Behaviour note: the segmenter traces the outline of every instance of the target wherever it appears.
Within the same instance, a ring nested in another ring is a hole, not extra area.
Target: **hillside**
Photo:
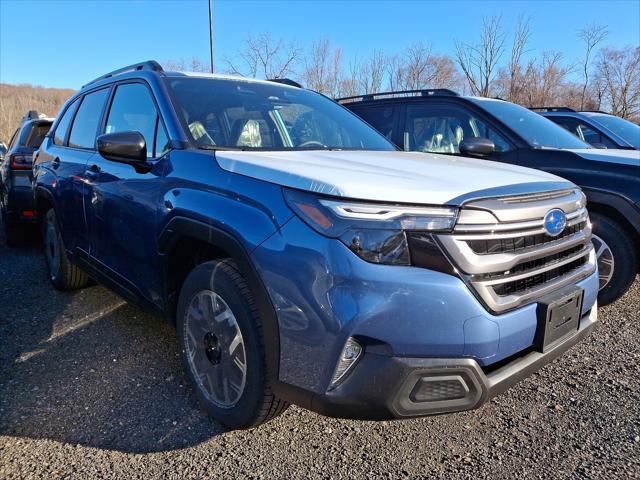
[[[28,84],[12,85],[13,84],[0,83],[0,141],[8,143],[15,130],[18,126],[21,119],[28,110],[37,110],[50,116],[55,116],[63,104],[74,92],[74,90],[68,89],[45,88]]]

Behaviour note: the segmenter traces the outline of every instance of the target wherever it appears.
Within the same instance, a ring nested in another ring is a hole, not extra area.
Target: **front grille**
[[[508,252],[513,252],[559,241],[585,229],[586,222],[580,222],[580,223],[566,227],[564,231],[558,236],[552,237],[544,233],[508,238],[469,240],[467,243],[474,252],[481,255]]]
[[[516,197],[477,200],[463,206],[460,222],[451,234],[438,236],[438,240],[462,278],[491,311],[498,313],[532,302],[556,289],[577,282],[595,271],[595,256],[591,242],[591,227],[585,207],[586,200],[581,191],[575,189],[526,195],[521,199]],[[546,213],[555,207],[563,210],[567,218],[567,226],[559,236],[552,237],[545,232],[543,219]],[[466,209],[470,209],[469,215],[462,215]],[[487,223],[467,223],[480,220]]]

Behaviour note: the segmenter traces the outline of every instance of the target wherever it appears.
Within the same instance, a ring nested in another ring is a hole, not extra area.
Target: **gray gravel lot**
[[[640,362],[640,281],[617,303],[600,311],[601,326],[594,335],[551,365],[476,412],[404,421],[382,423],[328,419],[294,406],[269,424],[250,431],[228,431],[208,419],[199,409],[180,366],[172,327],[132,306],[99,285],[74,293],[55,292],[47,283],[40,251],[36,246],[10,251],[0,236],[0,478],[365,478],[481,478],[640,478],[640,383],[637,366]]]

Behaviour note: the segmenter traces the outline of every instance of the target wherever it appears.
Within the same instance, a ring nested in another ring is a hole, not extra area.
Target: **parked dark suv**
[[[552,122],[525,108],[502,100],[460,96],[451,90],[426,90],[382,93],[339,99],[341,103],[377,129],[403,150],[468,156],[541,169],[571,180],[582,188],[587,196],[598,260],[600,280],[599,304],[608,304],[624,294],[640,269],[640,151],[626,150],[595,149]]]
[[[37,224],[36,214],[33,202],[32,181],[32,158],[34,153],[40,146],[54,120],[36,111],[29,111],[24,117],[19,128],[15,132],[12,137],[7,151],[0,164],[0,211],[5,231],[7,246],[19,246],[26,232]]]
[[[328,415],[374,419],[410,417],[475,409],[583,339],[596,326],[598,281],[585,195],[572,183],[549,173],[514,166],[449,156],[401,152],[359,118],[326,97],[286,82],[165,71],[154,61],[112,72],[87,85],[65,105],[41,148],[34,167],[36,204],[44,225],[44,248],[50,280],[59,289],[80,288],[92,277],[124,297],[175,322],[184,367],[204,408],[219,421],[234,427],[250,427],[277,415],[291,402]]]
[[[628,120],[600,111],[576,111],[567,107],[540,107],[531,109],[556,123],[584,141],[597,148],[620,149],[640,149],[640,126]]]

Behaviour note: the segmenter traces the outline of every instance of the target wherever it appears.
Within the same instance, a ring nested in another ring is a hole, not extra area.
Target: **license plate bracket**
[[[575,333],[579,329],[584,293],[583,289],[576,286],[572,286],[563,289],[539,300],[537,310],[537,319],[538,321],[534,345],[537,351],[544,353],[568,336]]]

